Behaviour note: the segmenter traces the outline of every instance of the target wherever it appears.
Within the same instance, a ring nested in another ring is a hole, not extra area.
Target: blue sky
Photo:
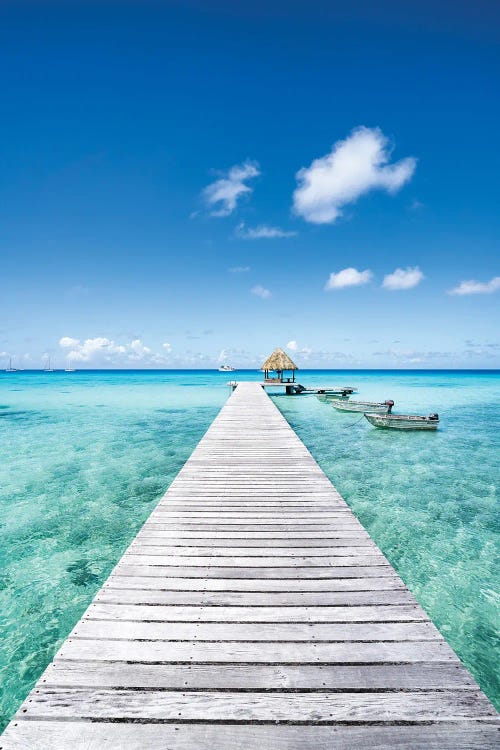
[[[500,367],[498,308],[500,289],[498,186],[500,114],[500,7],[494,2],[301,2],[43,2],[6,1],[0,4],[0,246],[2,276],[0,353],[22,367],[39,367],[48,352],[59,367],[70,353],[77,367],[213,367],[220,360],[254,368],[276,346],[287,346],[299,365],[326,367]]]

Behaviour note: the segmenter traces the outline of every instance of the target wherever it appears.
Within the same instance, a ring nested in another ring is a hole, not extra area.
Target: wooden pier
[[[258,383],[240,383],[231,397],[16,715],[0,740],[0,750],[94,750],[126,748],[130,750],[344,750],[358,748],[391,748],[449,750],[499,748],[499,721],[495,710]]]

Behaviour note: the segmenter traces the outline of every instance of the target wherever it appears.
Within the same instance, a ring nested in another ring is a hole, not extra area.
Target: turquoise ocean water
[[[0,727],[9,719],[168,486],[228,396],[227,374],[202,371],[85,372],[69,373],[0,373]],[[301,371],[299,381],[308,384],[345,384],[357,386],[362,400],[395,399],[395,412],[440,413],[442,427],[436,434],[383,431],[372,428],[360,415],[339,413],[313,396],[273,398],[280,409],[490,698],[500,707],[498,619],[499,609],[498,522],[500,374],[492,372],[404,371]],[[235,377],[260,379],[259,373],[245,372]]]

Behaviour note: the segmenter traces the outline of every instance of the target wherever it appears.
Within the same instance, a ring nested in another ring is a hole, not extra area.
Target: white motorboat
[[[369,422],[376,427],[388,429],[411,430],[437,430],[439,423],[439,418],[438,414],[429,414],[428,416],[410,415],[397,415],[389,414],[365,413],[364,415]]]

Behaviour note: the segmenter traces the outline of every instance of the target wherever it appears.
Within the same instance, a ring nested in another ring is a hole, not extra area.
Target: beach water
[[[228,396],[227,373],[197,371],[0,373],[0,677],[1,727],[5,725],[192,451]],[[362,400],[395,399],[395,412],[440,413],[442,427],[436,434],[375,430],[361,415],[341,413],[312,396],[272,398],[490,698],[500,705],[500,687],[497,680],[499,591],[498,570],[498,523],[500,374],[491,372],[301,371],[299,380],[307,385],[344,384],[357,386]],[[261,379],[257,372],[239,372],[235,377]]]

